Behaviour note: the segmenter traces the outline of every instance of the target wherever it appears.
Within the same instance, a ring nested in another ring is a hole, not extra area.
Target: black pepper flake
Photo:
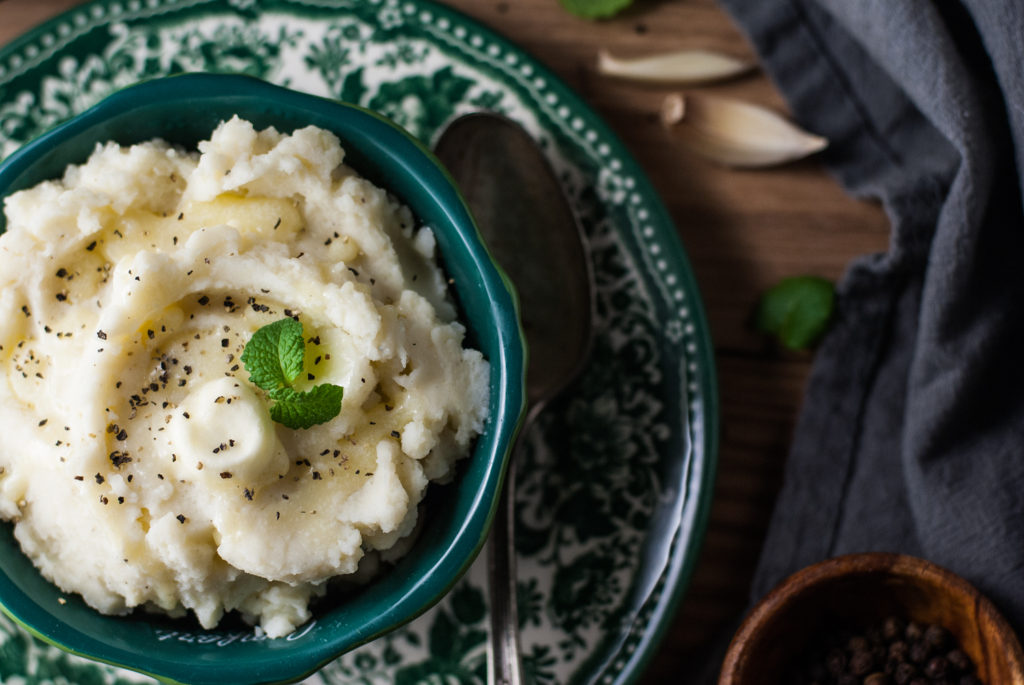
[[[322,478],[321,474],[317,471],[312,471],[312,476],[313,480],[321,480]]]
[[[281,225],[282,221],[283,220],[279,217],[278,217],[276,222],[273,227],[274,231],[275,230]]]
[[[128,475],[126,478],[127,482],[131,483],[133,480],[133,476],[132,474],[128,474]]]
[[[159,473],[158,472],[157,477],[160,480],[164,480],[164,478],[163,474]]]
[[[278,510],[276,513],[276,519],[279,520],[280,518],[280,513]]]
[[[315,376],[311,373],[307,373],[307,379],[311,381],[315,380]]]
[[[112,464],[117,468],[121,468],[124,464],[132,462],[132,458],[125,453],[120,451],[114,451],[110,453],[109,458]]]
[[[90,251],[94,250],[97,244],[97,241],[93,241],[88,245],[87,245],[85,250]]]
[[[178,383],[178,387],[184,387],[186,384],[186,380],[184,379],[179,379]]]
[[[205,295],[202,295],[202,296],[198,298],[198,303],[202,306],[203,306],[207,305],[209,301],[209,297]]]
[[[400,438],[400,433],[396,430],[391,430],[390,435],[394,438]]]
[[[104,505],[108,505],[109,501],[107,497],[103,495],[101,495],[99,499],[99,501]]]
[[[155,332],[151,329],[147,329],[147,337],[151,340],[155,338]]]
[[[115,438],[119,441],[124,441],[127,439],[128,435],[125,429],[121,429],[116,435]]]
[[[27,305],[22,305],[21,310],[26,317],[27,317],[31,316],[30,311]]]
[[[233,477],[233,473],[226,471],[224,471],[219,474],[222,479],[229,479]]]
[[[103,484],[105,480],[103,476],[101,474],[97,473],[98,474],[95,474],[94,478],[97,484]]]
[[[184,215],[182,211],[178,216],[177,219],[179,221],[183,220]]]
[[[107,340],[107,334],[102,330],[98,330],[97,333],[97,337],[102,340]]]
[[[184,524],[185,523],[187,519],[183,514],[180,514],[176,516],[176,518],[180,524]]]
[[[44,418],[38,422],[38,426],[42,427],[43,426],[48,422],[48,419]]]
[[[189,365],[185,365],[184,364],[183,369],[188,376],[192,373],[192,367]]]
[[[185,419],[189,419],[190,417],[189,413],[187,412],[183,412],[183,414],[182,414]]]
[[[250,501],[252,501],[254,493],[252,489],[246,488],[243,493],[245,498]]]
[[[222,348],[225,348],[229,346],[229,340],[228,338],[224,338],[221,340],[221,344]]]
[[[359,277],[359,271],[352,267],[348,267],[348,269],[354,276]]]
[[[57,301],[63,302],[67,301],[68,298],[66,292],[60,292],[55,295]]]
[[[123,504],[125,500],[123,496],[118,496],[117,498],[118,504]]]
[[[84,481],[84,477],[79,475],[77,475],[73,478],[77,481]]]

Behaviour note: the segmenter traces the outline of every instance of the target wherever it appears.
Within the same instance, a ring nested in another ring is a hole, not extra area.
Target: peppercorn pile
[[[938,625],[924,625],[893,616],[862,631],[842,630],[830,631],[794,663],[785,682],[794,685],[980,685],[971,659],[958,646],[949,631]]]

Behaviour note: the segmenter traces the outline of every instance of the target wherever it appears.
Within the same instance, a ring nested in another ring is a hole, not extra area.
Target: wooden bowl
[[[992,603],[964,579],[925,560],[897,554],[869,553],[837,557],[812,565],[790,576],[763,598],[744,620],[728,648],[718,685],[770,685],[784,683],[784,673],[824,631],[841,624],[866,628],[894,615],[923,624],[938,624],[949,630],[976,667],[976,676],[987,685],[1024,685],[1024,654],[1014,632]]]

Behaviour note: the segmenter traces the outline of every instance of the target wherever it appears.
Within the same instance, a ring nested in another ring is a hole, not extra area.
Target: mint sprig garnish
[[[274,402],[270,409],[270,415],[273,420],[293,429],[304,429],[330,420],[340,413],[343,394],[343,387],[328,383],[319,384],[305,391],[296,390],[293,385],[303,371],[305,358],[305,343],[302,324],[291,318],[285,318],[258,329],[246,345],[241,356],[241,360],[250,376],[250,381],[265,391]]]

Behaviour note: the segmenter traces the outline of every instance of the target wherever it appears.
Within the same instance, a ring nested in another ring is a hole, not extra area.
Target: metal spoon
[[[504,117],[489,113],[474,113],[455,120],[441,133],[434,150],[458,183],[493,257],[505,270],[518,292],[529,353],[527,376],[528,410],[522,436],[547,403],[578,375],[590,350],[593,309],[593,279],[579,227],[554,173],[539,147],[522,127]],[[517,443],[506,476],[505,487],[488,542],[488,559],[491,654],[489,682],[495,685],[518,685],[522,683],[516,592],[514,537],[514,490]]]

